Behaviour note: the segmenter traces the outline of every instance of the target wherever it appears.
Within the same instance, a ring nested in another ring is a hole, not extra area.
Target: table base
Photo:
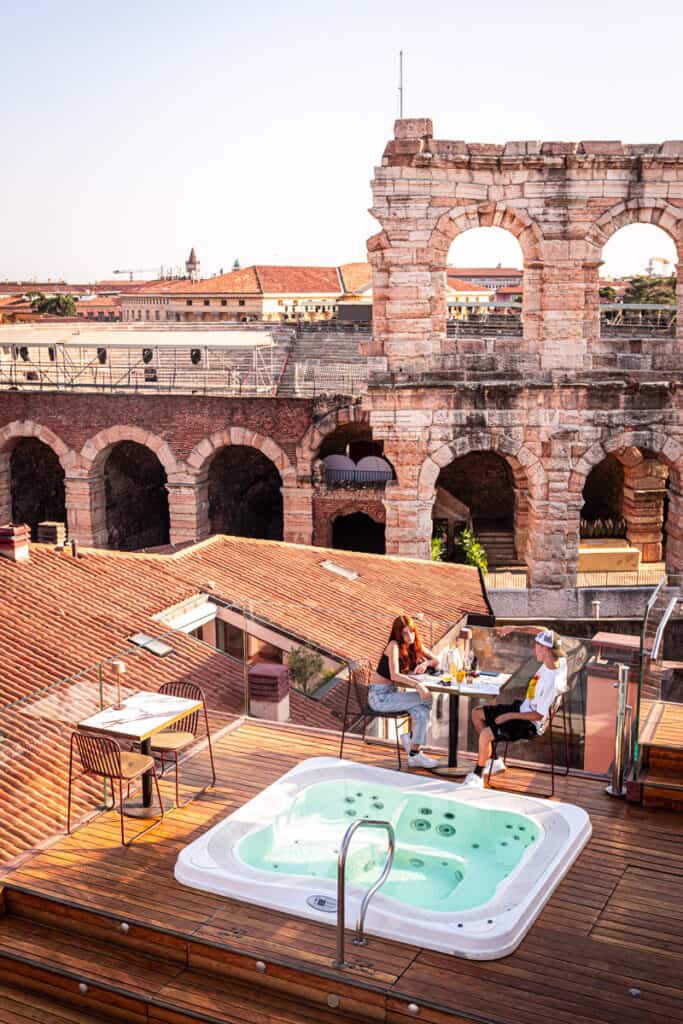
[[[472,771],[474,765],[466,766],[453,766],[446,763],[442,763],[431,769],[432,774],[442,777],[457,778],[464,777]]]
[[[143,819],[159,817],[159,804],[156,795],[150,805],[145,805],[141,797],[139,797],[124,801],[124,805],[123,809],[125,817],[139,818]],[[162,796],[164,813],[166,813],[175,806],[174,801],[166,797]]]

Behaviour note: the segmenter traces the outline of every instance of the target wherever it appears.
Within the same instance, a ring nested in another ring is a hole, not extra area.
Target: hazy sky
[[[436,137],[497,142],[516,139],[614,139],[647,143],[683,136],[679,106],[683,77],[680,55],[683,3],[676,0],[643,5],[642,0],[579,0],[559,6],[547,0],[418,3],[405,0],[348,0],[338,7],[309,0],[252,3],[121,0],[118,4],[0,0],[2,47],[0,74],[2,157],[0,164],[0,278],[63,276],[73,281],[110,277],[114,268],[180,265],[194,244],[206,274],[233,263],[338,263],[365,258],[365,240],[378,226],[366,211],[371,202],[369,182],[397,115],[398,50],[406,49],[405,116],[432,116]],[[649,255],[671,255],[664,244],[640,238],[640,246],[625,241],[607,268],[617,273],[642,269]],[[506,263],[516,253],[474,240],[457,255],[459,263]]]

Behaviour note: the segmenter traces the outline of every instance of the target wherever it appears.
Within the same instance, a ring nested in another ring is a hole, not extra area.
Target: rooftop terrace
[[[352,965],[342,972],[333,968],[335,928],[188,889],[173,881],[173,864],[182,847],[306,757],[337,754],[338,736],[323,731],[251,722],[239,723],[217,743],[217,787],[166,820],[129,850],[118,846],[118,819],[110,813],[34,855],[4,879],[4,915],[0,916],[0,978],[3,1021],[46,1020],[97,1020],[251,1022],[403,1021],[416,1018],[438,1024],[484,1021],[493,1024],[618,1024],[639,1024],[662,1017],[672,1022],[683,1021],[683,985],[680,972],[683,932],[673,896],[683,877],[683,819],[671,813],[650,811],[607,798],[603,781],[569,778],[558,784],[558,796],[588,810],[594,834],[515,953],[499,961],[480,962],[461,959],[370,936],[367,947],[347,946]],[[346,753],[354,759],[393,768],[393,750],[352,740]],[[200,784],[208,767],[205,752],[182,767],[185,785]],[[539,780],[527,772],[509,770],[500,786],[518,789],[534,786]]]

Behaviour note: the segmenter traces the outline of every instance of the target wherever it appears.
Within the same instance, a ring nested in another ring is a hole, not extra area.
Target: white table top
[[[78,728],[83,731],[142,741],[202,707],[201,702],[150,691],[140,691],[124,700],[122,710],[109,707],[79,723]]]
[[[458,683],[452,677],[450,682],[444,682],[442,674],[437,675],[421,674],[412,677],[425,684],[430,691],[438,693],[452,693],[467,696],[497,696],[501,690],[510,678],[510,673],[491,673],[481,672],[477,677],[471,678],[466,682]],[[444,673],[445,676],[451,673]]]

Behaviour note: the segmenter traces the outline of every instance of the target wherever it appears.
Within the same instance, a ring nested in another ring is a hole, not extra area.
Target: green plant
[[[445,550],[446,546],[443,536],[434,536],[431,540],[431,561],[445,561]]]
[[[305,693],[309,692],[309,683],[320,675],[324,664],[323,658],[318,652],[305,647],[296,647],[289,651],[287,660],[291,682],[295,687]]]
[[[486,574],[488,569],[488,562],[485,550],[477,538],[473,530],[465,526],[460,535],[459,544],[463,551],[465,564],[475,566],[480,569],[482,573]]]

